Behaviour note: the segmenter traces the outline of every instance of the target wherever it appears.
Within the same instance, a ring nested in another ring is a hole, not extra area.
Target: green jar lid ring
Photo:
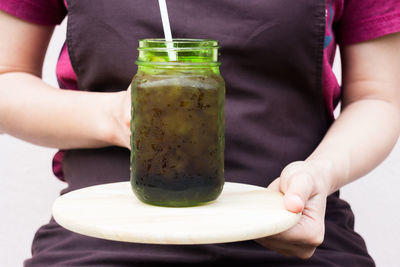
[[[219,46],[213,46],[211,47],[177,47],[171,48],[153,47],[140,47],[136,50],[142,51],[146,50],[166,52],[169,51],[176,51],[189,50],[194,51],[207,50],[218,49],[221,47]]]
[[[147,61],[142,61],[138,60],[135,62],[137,65],[146,66],[153,66],[151,65],[163,66],[167,67],[168,66],[177,66],[204,67],[208,67],[219,66],[222,64],[219,62],[214,62],[210,61],[202,62],[186,62],[182,61],[172,62],[171,61],[167,62]]]

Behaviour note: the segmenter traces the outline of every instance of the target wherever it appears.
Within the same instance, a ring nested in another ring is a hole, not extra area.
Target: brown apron
[[[286,165],[297,160],[304,160],[318,145],[331,123],[324,104],[322,92],[322,66],[325,25],[325,10],[326,0],[169,0],[168,4],[173,35],[180,38],[203,38],[219,40],[222,45],[221,58],[222,63],[221,72],[226,81],[226,139],[225,168],[226,180],[262,186],[266,186],[277,177]],[[220,266],[227,263],[236,263],[248,266],[374,266],[361,237],[353,231],[354,219],[348,204],[340,199],[338,192],[328,198],[325,241],[308,261],[285,257],[264,248],[253,241],[219,244],[182,246],[137,244],[109,241],[83,236],[64,229],[52,220],[38,231],[34,239],[32,249],[33,257],[25,262],[25,266],[155,266],[162,265],[185,266]],[[69,0],[67,43],[71,61],[78,78],[79,88],[83,90],[108,92],[126,89],[136,71],[136,64],[138,39],[163,36],[157,0]],[[76,189],[97,184],[129,180],[129,150],[112,147],[100,149],[67,150],[63,163],[63,170],[68,187],[63,193]]]

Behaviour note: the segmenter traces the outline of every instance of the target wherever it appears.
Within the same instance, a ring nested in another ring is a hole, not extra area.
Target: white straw
[[[172,35],[171,30],[168,13],[166,2],[166,0],[159,0],[159,3],[162,21],[164,33],[168,51],[168,56],[170,61],[177,61],[177,56],[175,52],[176,51],[173,51]]]

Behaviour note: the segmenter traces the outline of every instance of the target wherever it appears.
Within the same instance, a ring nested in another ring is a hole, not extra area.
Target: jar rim
[[[174,65],[178,67],[190,66],[203,67],[219,66],[218,61],[218,56],[219,44],[217,40],[201,39],[179,38],[169,42],[162,38],[152,38],[148,39],[143,39],[139,40],[138,52],[139,52],[137,64],[143,66],[148,64],[151,65],[157,65],[161,67],[168,65],[170,67]],[[172,52],[176,57],[170,57]]]
[[[138,50],[141,51],[145,50],[162,51],[190,50],[194,51],[199,50],[218,49],[220,48],[219,44],[217,40],[207,39],[182,38],[173,39],[171,42],[166,41],[164,38],[149,38],[147,39],[139,39],[139,45]],[[167,47],[166,43],[171,43],[173,47]]]
[[[194,68],[205,68],[214,67],[218,67],[222,64],[219,62],[160,62],[150,61],[152,62],[136,60],[138,61],[135,61],[136,65],[141,66],[149,66],[147,67],[157,66],[160,68],[180,67],[185,68],[183,67]]]

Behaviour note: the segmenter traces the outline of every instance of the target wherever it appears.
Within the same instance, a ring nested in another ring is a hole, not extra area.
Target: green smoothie
[[[139,199],[149,204],[165,206],[192,206],[204,204],[214,200],[218,197],[222,190],[224,182],[224,118],[225,84],[215,67],[210,67],[206,64],[192,66],[186,63],[181,66],[177,62],[168,67],[165,65],[140,67],[132,83],[132,134],[131,181],[133,190]]]

